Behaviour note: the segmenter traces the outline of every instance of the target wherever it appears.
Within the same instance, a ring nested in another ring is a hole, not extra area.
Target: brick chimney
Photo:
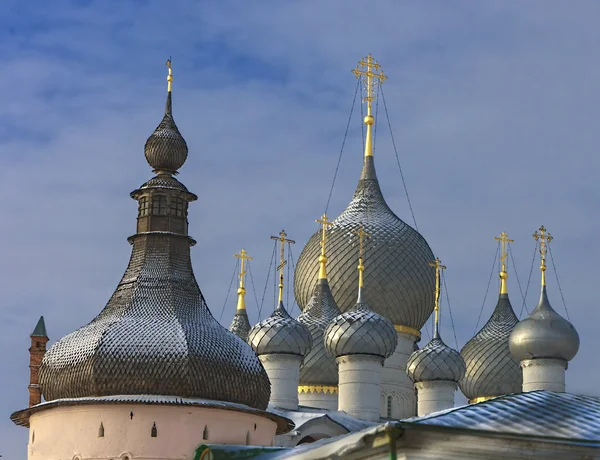
[[[47,335],[44,318],[45,317],[41,316],[35,328],[30,336],[31,340],[31,347],[29,348],[30,358],[30,383],[28,387],[29,391],[29,407],[36,405],[41,403],[41,390],[39,384],[39,371],[42,360],[46,352],[46,346],[49,339]]]

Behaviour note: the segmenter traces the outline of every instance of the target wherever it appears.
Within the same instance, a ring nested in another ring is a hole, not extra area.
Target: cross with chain
[[[281,242],[280,249],[280,264],[277,268],[280,272],[279,297],[279,302],[281,303],[283,299],[283,286],[284,273],[283,269],[287,262],[285,259],[285,243],[291,244],[295,244],[295,241],[290,239],[286,239],[287,235],[283,229],[279,234],[279,236],[271,236],[270,239],[273,240],[277,240]]]
[[[546,262],[545,264],[547,250],[547,246],[553,239],[553,238],[543,225],[533,234],[533,238],[537,241],[539,241],[539,252],[541,256],[541,264],[540,269],[542,273],[542,286],[546,286],[545,280]]]
[[[388,77],[384,75],[383,71],[377,61],[370,54],[365,58],[361,59],[358,63],[355,69],[351,72],[358,78],[362,77],[367,95],[363,100],[364,101],[368,102],[368,115],[371,115],[372,102],[375,98],[375,85],[383,83]]]
[[[434,263],[429,263],[428,265],[435,268],[436,272],[436,277],[435,300],[435,326],[437,331],[439,320],[439,300],[441,291],[440,280],[440,276],[441,270],[446,269],[446,266],[442,265],[440,259],[436,258]]]

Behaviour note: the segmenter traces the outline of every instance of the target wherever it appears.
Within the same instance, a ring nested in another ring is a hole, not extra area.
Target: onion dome
[[[169,87],[164,116],[162,120],[151,136],[147,139],[144,150],[146,159],[149,165],[157,172],[161,171],[172,173],[176,173],[183,165],[187,158],[188,148],[185,140],[179,131],[173,119],[172,110],[171,84],[172,78],[171,69],[169,60],[169,78],[168,76]]]
[[[248,335],[248,342],[252,347],[257,355],[276,354],[289,354],[304,357],[310,349],[312,344],[312,340],[311,335],[307,327],[291,317],[285,308],[281,300],[277,307],[271,315],[271,316],[255,325],[250,331]]]
[[[327,266],[328,259],[325,253],[326,239],[326,230],[330,223],[325,213],[317,222],[322,224],[321,247],[321,254],[318,259],[320,267],[319,278],[314,288],[313,294],[309,300],[304,312],[299,315],[298,320],[308,328],[311,334],[313,344],[311,350],[305,358],[300,369],[299,385],[315,385],[336,386],[338,382],[338,370],[335,358],[325,350],[324,333],[329,324],[340,312],[331,293],[327,277]]]
[[[460,353],[466,365],[466,374],[459,383],[462,393],[471,401],[513,393],[522,392],[522,374],[519,363],[510,353],[508,341],[510,334],[518,321],[509,299],[506,281],[508,276],[505,264],[506,257],[505,244],[509,241],[504,232],[500,238],[504,238],[502,256],[503,267],[500,273],[501,285],[499,299],[490,319],[466,344],[462,349]]]
[[[543,286],[538,304],[529,316],[517,324],[511,334],[509,342],[511,352],[514,358],[520,361],[524,360],[549,358],[560,359],[567,362],[573,359],[578,351],[580,342],[579,336],[572,324],[556,312],[551,306],[548,299],[545,286]]]
[[[324,335],[328,325],[340,312],[331,293],[327,279],[319,279],[315,287],[313,295],[309,301],[305,310],[298,317],[298,321],[306,326],[311,334],[313,344],[300,369],[299,385],[319,385],[334,386],[338,384],[338,373],[337,364],[333,356],[328,353],[325,348]]]
[[[547,297],[545,273],[546,269],[546,253],[548,244],[553,238],[542,225],[533,235],[536,241],[540,240],[539,249],[541,257],[541,293],[539,301],[536,307],[528,317],[518,323],[511,334],[509,343],[511,352],[515,359],[520,361],[532,359],[559,359],[568,362],[575,356],[578,351],[580,342],[579,336],[572,324],[557,313],[551,306]]]
[[[117,288],[105,307],[90,323],[56,342],[43,358],[40,371],[40,385],[46,401],[67,398],[97,397],[117,395],[156,395],[215,400],[244,404],[257,409],[266,409],[270,395],[270,382],[262,364],[247,344],[221,326],[211,314],[194,276],[190,256],[190,247],[193,243],[187,232],[187,205],[197,197],[177,187],[166,188],[162,185],[147,183],[145,189],[139,189],[131,195],[139,202],[137,233],[128,239],[133,247],[129,264]],[[165,142],[162,147],[167,158],[181,156],[177,143]],[[183,161],[171,163],[172,169]]]
[[[465,374],[466,369],[465,364],[459,352],[446,345],[437,332],[433,339],[424,347],[412,353],[407,363],[406,368],[407,374],[413,382],[436,381],[440,380],[457,382],[461,380]]]
[[[363,251],[363,237],[367,234],[361,225],[358,232],[360,253],[358,269],[358,298],[355,307],[338,316],[332,320],[325,333],[325,346],[331,355],[336,357],[358,354],[372,355],[387,358],[393,354],[397,345],[398,338],[394,326],[390,320],[372,310],[363,300],[363,274],[364,268],[362,255]]]
[[[251,328],[246,309],[245,300],[245,296],[246,290],[244,286],[246,270],[245,269],[245,264],[246,260],[252,260],[252,257],[249,257],[243,248],[239,254],[234,254],[234,257],[241,259],[240,274],[239,276],[240,280],[240,284],[237,292],[238,296],[236,312],[229,329],[233,333],[239,337],[244,341],[247,342],[249,332]]]
[[[336,357],[358,354],[372,355],[387,358],[393,354],[397,345],[397,335],[393,324],[386,318],[374,312],[366,303],[359,299],[354,308],[336,317],[330,324],[325,333],[325,346],[330,354]]]
[[[441,338],[439,332],[439,295],[440,291],[439,274],[439,270],[447,268],[440,264],[440,260],[436,259],[435,263],[430,265],[436,267],[435,320],[434,338],[424,347],[413,352],[407,361],[406,370],[408,377],[414,382],[439,381],[450,381],[457,382],[462,379],[465,374],[466,369],[464,361],[458,352],[445,344]]]
[[[365,229],[370,235],[370,281],[364,293],[373,311],[386,317],[402,330],[418,337],[420,328],[425,324],[433,309],[433,296],[434,276],[426,265],[435,258],[426,240],[414,229],[394,214],[383,197],[376,174],[373,155],[372,132],[375,120],[371,113],[371,102],[375,97],[372,83],[379,78],[385,79],[382,73],[364,83],[367,89],[368,115],[364,118],[367,129],[364,161],[359,181],[351,202],[327,231],[329,245],[328,258],[329,282],[333,296],[342,312],[352,309],[358,294],[358,276],[355,265],[356,261],[354,245],[356,238],[352,233],[359,224],[363,224]],[[319,266],[316,262],[319,255],[320,233],[316,232],[309,240],[301,253],[295,270],[294,291],[296,300],[302,310],[306,308],[318,277]],[[361,62],[371,71],[382,68],[369,55],[368,62]],[[356,71],[357,77],[367,73]]]

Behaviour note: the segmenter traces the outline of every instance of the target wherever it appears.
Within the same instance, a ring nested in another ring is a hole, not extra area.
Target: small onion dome
[[[478,333],[463,347],[460,353],[466,365],[466,373],[459,383],[462,393],[470,400],[482,397],[491,397],[520,392],[522,391],[522,372],[518,361],[511,355],[508,344],[509,335],[518,322],[507,294],[500,294],[497,304],[491,317]]]
[[[435,278],[427,264],[435,258],[426,240],[414,229],[395,215],[386,202],[377,179],[373,157],[365,157],[361,175],[353,197],[349,205],[327,230],[329,284],[338,306],[342,312],[353,309],[358,294],[358,274],[356,268],[356,251],[357,237],[352,233],[360,223],[364,224],[365,231],[370,234],[370,248],[369,283],[364,286],[364,293],[373,311],[388,318],[395,324],[413,328],[416,336],[433,311]],[[317,261],[320,252],[321,231],[317,231],[309,240],[299,256],[294,277],[294,291],[296,300],[303,311],[306,307],[318,278],[319,268]]]
[[[248,335],[248,342],[252,347],[257,355],[276,354],[289,354],[304,357],[308,352],[312,345],[312,339],[309,330],[302,324],[290,316],[281,301],[278,306],[274,311],[271,316],[255,325],[250,331]]]
[[[245,309],[237,309],[229,329],[230,331],[239,337],[244,341],[247,342],[249,332],[251,328],[247,313]]]
[[[330,323],[325,333],[325,346],[330,354],[336,357],[358,354],[374,355],[386,358],[392,355],[396,348],[398,338],[394,326],[390,320],[372,311],[367,304],[360,300],[353,309],[338,316]]]
[[[424,347],[412,353],[408,360],[406,367],[406,371],[408,376],[413,382],[440,381],[440,380],[457,382],[461,380],[465,374],[466,368],[464,361],[458,352],[445,344],[437,333],[432,340]]]
[[[303,313],[298,316],[298,321],[306,326],[311,333],[313,344],[311,350],[306,356],[300,370],[300,376],[299,381],[300,385],[322,385],[333,386],[338,384],[338,370],[335,358],[325,350],[324,334],[329,324],[340,312],[331,293],[327,279],[318,279],[313,293]]]
[[[171,92],[168,92],[167,100],[163,119],[153,133],[146,142],[144,150],[146,159],[150,166],[156,171],[162,171],[170,173],[176,173],[183,165],[187,159],[188,149],[187,145],[183,137],[180,133],[173,119],[172,112],[172,105]]]
[[[578,352],[580,342],[578,334],[572,324],[557,313],[551,306],[548,300],[545,286],[543,285],[539,302],[536,307],[528,317],[518,323],[510,335],[509,344],[512,355],[519,361],[531,359],[559,359],[569,362]]]

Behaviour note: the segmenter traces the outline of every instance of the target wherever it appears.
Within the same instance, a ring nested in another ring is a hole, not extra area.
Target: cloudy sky
[[[195,275],[214,315],[220,317],[235,264],[232,254],[244,247],[255,259],[251,266],[260,303],[273,247],[269,237],[284,228],[297,243],[294,252],[296,259],[325,208],[356,84],[350,70],[369,51],[381,62],[389,78],[384,89],[398,151],[419,229],[448,268],[446,279],[460,347],[474,334],[496,250],[493,238],[505,229],[516,241],[512,247],[520,282],[525,290],[535,244],[530,235],[543,223],[555,237],[552,247],[567,308],[582,340],[582,348],[568,369],[568,387],[571,392],[599,395],[600,367],[597,363],[599,309],[594,305],[600,228],[597,147],[600,143],[599,3],[591,1],[445,2],[349,1],[260,1],[212,1],[167,3],[158,1],[78,1],[28,2],[5,0],[0,23],[3,98],[0,107],[0,190],[6,212],[0,226],[2,297],[0,346],[3,381],[0,399],[0,453],[7,459],[25,458],[27,431],[10,423],[10,413],[27,405],[29,334],[42,314],[52,342],[91,320],[104,306],[123,273],[131,251],[126,239],[135,229],[136,205],[127,194],[153,175],[143,156],[143,143],[161,119],[166,89],[165,60],[172,55],[174,74],[174,115],[191,151],[179,179],[200,197],[190,210],[190,232],[199,242],[192,250]],[[410,224],[412,220],[384,116],[380,116],[375,159],[383,191],[392,209]],[[330,206],[331,217],[340,213],[352,196],[361,165],[361,124],[357,105]],[[549,274],[550,300],[562,315],[565,311],[552,268]],[[538,295],[539,272],[535,267],[525,307],[531,311]],[[512,266],[509,285],[517,314],[523,304]],[[497,283],[494,277],[479,326],[494,309]],[[454,342],[446,303],[441,333]],[[229,324],[236,305],[232,290],[222,322]],[[248,302],[252,322],[259,316],[251,289]],[[264,310],[272,307],[272,289],[268,289]]]

